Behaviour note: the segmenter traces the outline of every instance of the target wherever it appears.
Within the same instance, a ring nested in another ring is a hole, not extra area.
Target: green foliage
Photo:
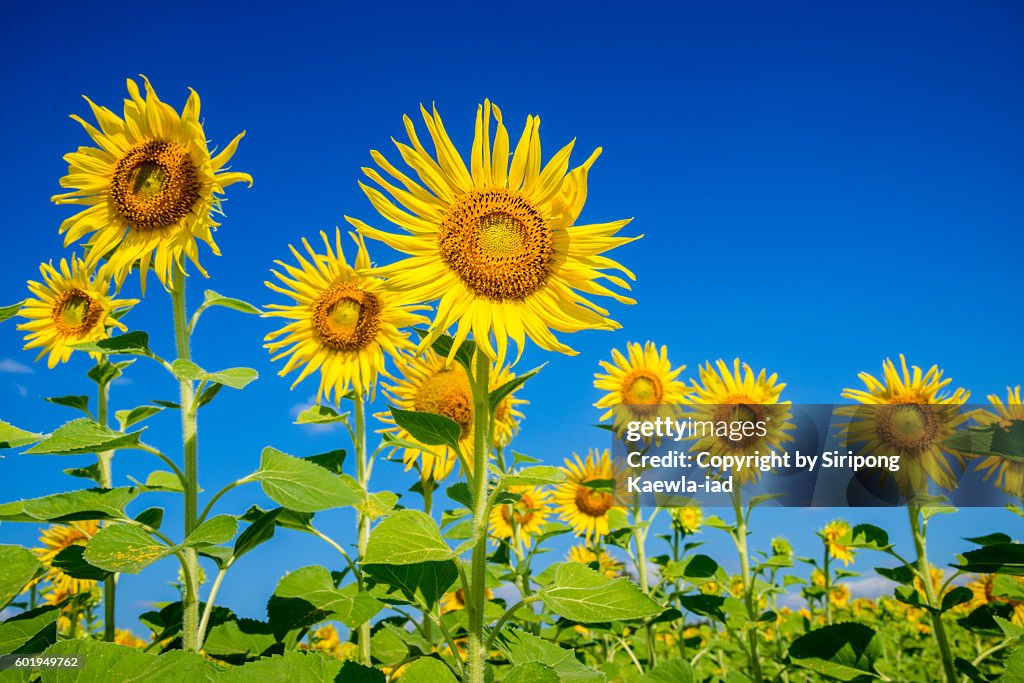
[[[435,522],[428,514],[414,510],[400,510],[380,521],[371,534],[364,558],[365,564],[381,564],[404,565],[449,560],[456,555],[443,539]]]
[[[278,633],[310,626],[329,619],[341,621],[348,627],[353,629],[372,618],[383,608],[383,604],[367,593],[358,591],[358,587],[354,584],[338,589],[329,571],[322,566],[310,566],[294,571],[282,578],[268,604],[268,613],[271,624]]]
[[[125,518],[124,507],[138,495],[139,489],[128,487],[109,489],[88,489],[51,495],[39,498],[0,504],[0,521],[49,522],[63,522],[87,520],[112,520]]]
[[[458,450],[462,428],[454,421],[449,418],[431,413],[402,410],[389,405],[390,411],[397,425],[405,430],[415,439],[425,445],[445,445],[454,449]]]
[[[260,482],[266,495],[282,506],[300,512],[316,512],[342,506],[351,506],[360,502],[360,497],[355,491],[327,469],[311,462],[288,455],[271,447],[263,449],[260,469],[248,478]]]
[[[547,607],[555,613],[580,623],[597,623],[612,620],[623,621],[653,617],[662,612],[663,608],[646,595],[634,584],[626,578],[613,579],[579,563],[562,563],[554,566],[551,583],[540,590],[539,594]]]
[[[497,641],[498,648],[504,653],[514,667],[538,663],[550,668],[556,672],[560,681],[578,683],[603,683],[606,679],[604,674],[581,663],[576,657],[573,651],[564,648],[521,630],[515,629],[502,632]]]
[[[38,442],[43,438],[43,435],[37,434],[20,429],[4,421],[0,421],[0,449],[16,448]]]
[[[33,553],[19,546],[7,545],[0,545],[0,566],[3,570],[0,574],[0,609],[6,607],[22,590],[28,583],[43,573],[44,569]]]
[[[112,572],[135,574],[155,562],[171,554],[175,549],[153,539],[147,531],[132,524],[116,524],[102,529],[89,541],[84,555],[85,561],[94,566]]]
[[[24,452],[28,454],[69,455],[98,453],[112,450],[138,447],[141,431],[127,434],[107,428],[88,418],[79,418],[63,425],[36,445]]]
[[[387,564],[366,564],[362,567],[367,577],[369,591],[380,599],[391,604],[414,604],[426,610],[432,610],[443,594],[453,586],[458,578],[458,569],[455,560],[447,560],[403,565]]]
[[[795,639],[789,648],[789,656],[796,663],[821,675],[843,681],[853,681],[865,676],[875,677],[875,661],[880,653],[880,647],[875,638],[875,631],[866,625],[857,623],[841,623],[813,630]]]
[[[172,371],[179,379],[195,381],[203,381],[221,385],[236,389],[241,389],[258,378],[258,372],[250,368],[231,368],[214,372],[207,372],[190,360],[179,359],[172,362]]]

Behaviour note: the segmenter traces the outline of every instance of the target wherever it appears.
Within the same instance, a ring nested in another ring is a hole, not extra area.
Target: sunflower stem
[[[197,435],[196,412],[194,406],[194,387],[191,380],[179,379],[185,483],[184,502],[184,529],[185,537],[192,533],[197,523],[198,502],[197,498],[198,484]],[[197,551],[193,548],[184,548],[183,553],[187,581],[193,586],[193,590],[186,593],[183,606],[182,636],[184,649],[188,651],[198,651],[198,587],[199,569]],[[172,269],[172,289],[171,293],[177,355],[179,359],[191,360],[190,343],[186,305],[185,274],[182,265],[175,265]]]
[[[116,603],[116,575],[112,574],[104,580],[103,594],[104,610],[104,641],[111,642],[115,641],[116,629],[115,615]],[[112,488],[112,467],[113,451],[108,451],[97,454],[100,477],[100,487],[106,489]],[[105,427],[108,425],[109,382],[104,382],[98,385],[98,400],[97,417],[99,424]]]
[[[938,646],[947,683],[955,683],[961,679],[957,672],[949,642],[941,616],[939,605],[931,579],[930,565],[927,558],[926,541],[926,528],[922,521],[919,504],[913,498],[908,503],[908,510],[917,559],[918,569],[932,621],[934,637]]]
[[[645,594],[650,595],[650,590],[648,574],[646,551],[646,543],[648,528],[644,526],[641,508],[637,500],[633,508],[634,524],[633,538],[636,549],[636,563],[639,581],[641,589]],[[646,627],[647,655],[647,664],[650,669],[657,665],[657,658],[654,639],[653,626],[649,623]]]
[[[472,554],[470,586],[467,596],[467,605],[469,621],[468,656],[467,674],[470,683],[482,683],[485,679],[485,666],[487,649],[484,637],[484,610],[486,598],[486,547],[488,518],[487,461],[488,430],[490,425],[489,386],[490,361],[481,349],[477,348],[473,381],[474,413],[473,494],[473,524],[475,543]]]
[[[364,405],[363,395],[357,391],[353,400],[354,404],[354,445],[356,458],[357,478],[364,495],[369,496],[369,470],[367,460]],[[357,548],[360,571],[370,536],[370,520],[365,511],[360,509],[357,513]],[[358,638],[360,657],[363,664],[371,666],[371,628],[368,620],[359,626]]]
[[[824,601],[824,609],[826,625],[832,625],[831,595],[832,587],[830,573],[830,556],[827,538],[824,543],[824,556],[823,563],[824,585],[825,592]]]
[[[754,601],[752,580],[750,569],[747,538],[748,534],[747,518],[744,514],[740,491],[736,489],[732,495],[734,508],[736,516],[735,543],[739,554],[743,584],[744,600],[749,620],[753,623],[757,618]],[[758,652],[758,636],[756,628],[751,628],[747,634],[748,646],[752,678],[755,683],[760,683],[764,680]]]

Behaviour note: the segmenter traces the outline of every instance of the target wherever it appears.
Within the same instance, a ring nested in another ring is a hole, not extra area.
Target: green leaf
[[[569,562],[554,565],[552,583],[540,590],[539,594],[547,607],[566,618],[581,623],[594,623],[640,619],[656,616],[664,609],[645,594],[634,584],[626,578],[612,579],[579,563]]]
[[[212,307],[223,307],[243,313],[258,315],[262,312],[258,308],[242,300],[234,298],[226,297],[212,290],[206,290],[204,293],[204,301],[197,311]]]
[[[903,585],[908,585],[914,582],[915,572],[910,568],[903,565],[891,568],[877,567],[874,569],[879,575]]]
[[[0,505],[0,521],[26,521],[63,522],[72,521],[124,519],[124,507],[138,495],[138,489],[126,487],[111,489],[87,489],[4,504]]]
[[[800,665],[822,675],[845,681],[854,681],[866,676],[875,677],[874,661],[879,656],[880,648],[875,639],[875,631],[866,625],[857,623],[840,623],[810,631],[793,641],[789,648],[789,656]]]
[[[883,550],[891,547],[887,533],[883,528],[868,524],[857,524],[851,531],[850,535],[852,539],[851,547],[866,548],[878,550]]]
[[[91,418],[92,416],[88,407],[89,401],[89,397],[85,395],[68,395],[70,396],[52,397],[44,398],[45,401],[56,405],[73,408],[81,411]]]
[[[539,373],[546,363],[518,376],[491,391],[489,397],[490,410],[493,415],[498,407],[504,399],[510,395],[528,380]]]
[[[80,468],[70,468],[62,470],[64,473],[74,477],[88,479],[98,484],[101,482],[102,477],[98,463],[94,463],[88,466]]]
[[[102,528],[88,543],[84,556],[88,564],[113,572],[135,574],[155,562],[171,554],[175,549],[160,543],[151,537],[149,533],[137,526],[130,524],[118,524]]]
[[[56,621],[60,614],[60,609],[55,607],[44,607],[24,612],[14,616],[0,624],[0,652],[7,654],[32,654],[40,652],[57,641]]]
[[[586,666],[577,659],[574,652],[520,630],[511,629],[502,632],[497,639],[498,647],[515,667],[522,666],[533,663],[539,663],[554,669],[557,673],[560,681],[574,683],[603,683],[606,679],[604,674]]]
[[[718,572],[719,566],[715,560],[705,554],[697,554],[678,563],[670,562],[663,572],[667,578],[684,578],[691,581],[701,581],[712,578]]]
[[[458,569],[455,560],[424,562],[416,564],[395,565],[385,564],[364,564],[363,569],[368,581],[368,590],[380,599],[391,604],[411,604],[419,606],[427,611],[431,610],[458,579]]]
[[[964,563],[956,567],[964,572],[983,573],[1000,573],[1018,576],[1024,576],[1024,544],[1008,543],[994,543],[963,553]]]
[[[997,683],[1024,683],[1024,647],[1019,647],[1012,651],[1005,663],[1005,672],[997,681]]]
[[[163,683],[208,683],[218,679],[219,666],[207,660],[201,655],[181,650],[173,650],[159,656],[133,648],[105,642],[77,639],[58,642],[47,649],[44,654],[53,657],[64,657],[75,656],[84,657],[87,663],[84,669],[47,670],[43,677],[45,683],[109,683],[113,681],[159,681]]]
[[[552,667],[546,664],[536,661],[512,667],[506,676],[502,679],[502,683],[560,683],[560,678],[557,671]]]
[[[457,683],[457,679],[449,667],[440,660],[432,657],[425,656],[414,660],[402,668],[399,680],[403,683]]]
[[[473,341],[467,339],[461,343],[455,354],[455,359],[469,371],[472,370],[473,355],[476,347]],[[431,346],[432,350],[440,356],[447,358],[454,343],[454,339],[450,335],[442,334],[435,339]],[[417,333],[421,339],[427,337],[428,331],[418,328],[413,328],[413,331]]]
[[[259,377],[257,371],[250,368],[231,368],[214,372],[207,372],[190,360],[178,359],[172,363],[172,370],[175,376],[180,379],[194,381],[206,381],[236,389],[241,389]]]
[[[975,544],[985,546],[997,543],[1008,543],[1012,542],[1012,538],[1007,534],[1000,532],[997,532],[977,537],[966,537],[965,540]]]
[[[87,373],[87,377],[100,386],[106,385],[123,374],[123,370],[135,362],[135,359],[130,359],[123,361],[112,363],[104,357],[92,368]]]
[[[252,619],[237,618],[222,621],[211,626],[203,643],[203,652],[216,657],[233,657],[242,656],[248,658],[254,658],[262,654],[278,642],[270,625],[264,622]]]
[[[193,547],[204,545],[217,545],[231,541],[235,536],[238,526],[237,519],[230,515],[218,515],[205,521],[188,536],[183,545]]]
[[[427,514],[414,510],[400,510],[382,520],[371,533],[364,558],[364,564],[387,564],[404,565],[453,559],[454,553],[444,540],[434,520]]]
[[[366,499],[365,503],[356,504],[356,509],[362,512],[368,517],[371,522],[376,520],[390,513],[395,507],[399,499],[398,495],[389,491],[384,491],[369,494]]]
[[[159,530],[162,524],[164,513],[164,509],[159,507],[152,507],[144,510],[134,517],[135,521],[140,523],[153,529]]]
[[[415,439],[425,445],[445,445],[458,450],[462,430],[459,424],[447,417],[426,412],[408,411],[389,406],[390,411],[397,425],[405,430]]]
[[[151,405],[142,405],[129,410],[123,410],[115,412],[115,418],[117,419],[122,431],[163,411],[163,407]]]
[[[72,348],[84,351],[109,355],[136,355],[148,357],[154,356],[148,346],[148,336],[145,332],[135,331],[93,342],[85,342],[72,345]]]
[[[101,581],[107,578],[112,573],[87,563],[84,557],[86,546],[78,545],[70,545],[57,554],[52,561],[52,566],[75,579]]]
[[[446,494],[452,501],[460,504],[469,509],[473,508],[472,493],[467,482],[458,482],[446,488]]]
[[[248,527],[242,532],[236,540],[232,557],[236,560],[252,550],[259,545],[271,539],[274,535],[277,525],[277,520],[283,509],[277,508],[268,512],[264,512],[250,523]]]
[[[321,466],[286,454],[268,446],[263,450],[260,469],[249,478],[260,482],[265,494],[283,507],[300,512],[316,512],[338,507],[355,505],[360,502],[360,496],[340,478]]]
[[[28,454],[41,454],[64,455],[99,453],[122,448],[134,448],[138,446],[141,432],[127,434],[109,429],[88,418],[79,418],[63,425],[35,446],[24,452]]]
[[[18,428],[4,421],[0,421],[0,449],[12,448],[16,448],[38,442],[45,437],[42,435],[26,431]]]
[[[970,588],[963,586],[957,586],[943,595],[941,605],[941,611],[944,612],[961,604],[970,602],[973,598],[973,593]]]
[[[164,490],[174,492],[183,492],[184,489],[180,479],[176,474],[168,471],[157,470],[150,473],[147,478],[145,484],[146,488]]]
[[[534,466],[523,469],[518,472],[505,475],[502,478],[503,483],[507,485],[556,485],[565,481],[566,477],[565,471],[558,467],[550,466]]]
[[[336,587],[330,572],[322,566],[308,566],[287,574],[278,584],[268,606],[268,613],[277,630],[285,623],[289,629],[313,625],[327,619],[337,619],[353,630],[374,616],[383,608],[383,604],[367,593],[359,591],[355,583],[340,589]]]
[[[346,451],[342,449],[338,449],[320,454],[303,457],[302,459],[318,465],[338,475],[342,474],[342,469],[344,461],[346,457]]]
[[[211,383],[203,387],[202,391],[197,395],[195,404],[197,409],[209,404],[219,393],[224,385],[215,383]]]
[[[0,574],[0,609],[6,607],[16,596],[20,594],[26,585],[45,571],[43,567],[32,552],[19,546],[9,545],[0,545],[0,566],[3,570]],[[0,649],[0,652],[7,653],[8,651]]]
[[[312,424],[321,424],[342,423],[347,424],[348,413],[340,414],[331,407],[317,404],[310,407],[300,413],[293,424],[299,425]]]
[[[695,679],[694,671],[688,661],[680,658],[675,658],[662,663],[649,671],[640,679],[641,683],[692,683]]]
[[[4,322],[9,319],[17,315],[25,301],[23,300],[14,304],[13,304],[0,307],[0,323]]]
[[[725,603],[725,598],[721,596],[700,594],[694,595],[685,595],[678,598],[681,608],[695,613],[713,618],[723,623],[727,621],[726,615],[722,608]]]

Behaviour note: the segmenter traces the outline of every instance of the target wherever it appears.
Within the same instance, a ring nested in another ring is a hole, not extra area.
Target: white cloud
[[[25,386],[18,383],[14,383],[14,387],[15,386],[20,396],[24,398],[28,396],[28,390]]]
[[[17,374],[29,374],[33,372],[32,368],[9,358],[0,359],[0,373]]]

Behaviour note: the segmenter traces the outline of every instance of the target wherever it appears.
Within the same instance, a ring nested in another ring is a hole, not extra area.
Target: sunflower
[[[400,409],[438,414],[455,421],[461,428],[460,448],[464,454],[473,452],[474,405],[472,388],[467,370],[459,363],[447,364],[445,359],[429,349],[417,356],[403,358],[398,362],[402,377],[384,387],[391,404]],[[440,481],[449,475],[457,459],[457,454],[446,446],[428,446],[419,444],[406,430],[396,425],[390,412],[382,412],[375,416],[388,426],[384,430],[405,442],[403,457],[407,471],[416,465],[422,477]],[[498,406],[493,415],[492,444],[495,448],[507,446],[518,429],[519,422],[523,417],[517,406],[527,403],[511,392]],[[514,374],[506,368],[492,367],[489,376],[489,392],[515,378]]]
[[[441,615],[460,610],[465,609],[466,605],[465,595],[462,588],[459,588],[454,591],[448,592],[442,596],[439,604]],[[485,600],[490,600],[494,597],[491,589],[485,589]]]
[[[663,345],[659,350],[653,342],[648,341],[642,346],[638,343],[627,343],[627,358],[617,349],[612,349],[612,362],[599,361],[606,374],[595,373],[594,388],[607,392],[594,406],[608,409],[601,417],[602,421],[613,417],[613,426],[618,433],[628,422],[641,420],[652,421],[658,417],[675,418],[679,413],[678,404],[682,403],[688,393],[685,383],[676,379],[686,366],[673,369],[668,358],[668,348]]]
[[[600,451],[591,448],[585,460],[574,454],[572,459],[566,459],[565,466],[567,476],[565,481],[557,486],[554,493],[554,500],[558,513],[573,529],[577,536],[583,536],[588,542],[606,535],[610,532],[609,519],[609,512],[615,504],[610,483],[615,481],[617,473],[614,467],[607,449]],[[595,482],[602,482],[600,487],[590,486]]]
[[[703,520],[703,516],[701,508],[697,506],[690,505],[670,508],[670,514],[674,528],[683,533],[689,535],[696,534],[700,530]]]
[[[708,581],[699,585],[698,588],[701,594],[710,595],[719,595],[722,591],[722,586],[716,581]]]
[[[848,566],[853,560],[854,556],[853,552],[849,546],[840,542],[851,534],[851,528],[849,524],[842,520],[834,520],[826,525],[820,534],[826,546],[831,557],[842,561],[844,566]]]
[[[96,341],[109,338],[110,328],[127,329],[116,319],[138,301],[134,299],[114,299],[109,296],[109,268],[102,266],[95,272],[81,260],[72,255],[70,261],[62,258],[57,268],[52,262],[39,265],[43,282],[29,281],[28,288],[35,297],[27,300],[19,310],[19,315],[29,320],[17,326],[18,330],[27,330],[25,349],[40,348],[37,360],[48,353],[48,367],[52,368],[61,362],[67,362],[72,354],[74,344]],[[91,354],[96,359],[100,354]]]
[[[1024,601],[1006,597],[995,594],[995,583],[996,575],[992,574],[978,575],[975,580],[968,582],[967,587],[972,591],[972,599],[967,605],[969,611],[985,605],[996,605],[1007,604],[1012,606],[1011,622],[1019,626],[1024,626]],[[1020,577],[1007,577],[1006,581],[1012,581],[1024,588],[1024,580]]]
[[[340,401],[352,386],[361,395],[367,394],[375,385],[378,374],[385,373],[385,352],[394,358],[414,347],[402,328],[427,322],[425,318],[414,312],[426,307],[404,304],[387,284],[379,279],[357,274],[357,270],[368,269],[370,262],[363,237],[351,234],[358,248],[353,268],[348,264],[342,250],[341,232],[337,229],[333,246],[326,233],[320,232],[326,252],[319,255],[304,238],[302,243],[309,255],[309,260],[293,246],[289,247],[299,266],[276,261],[286,274],[271,270],[283,286],[267,281],[267,288],[295,299],[292,305],[267,305],[266,317],[280,317],[292,321],[265,337],[265,347],[276,355],[272,359],[289,358],[278,374],[282,376],[302,366],[292,388],[316,370],[320,371],[319,399]]]
[[[909,367],[904,356],[900,354],[901,372],[889,358],[883,362],[883,379],[879,380],[865,371],[858,375],[865,385],[867,390],[845,389],[841,395],[865,405],[860,407],[849,406],[838,409],[836,414],[851,418],[841,430],[850,443],[863,444],[862,455],[899,456],[899,470],[894,476],[904,496],[919,493],[927,489],[928,478],[949,491],[955,484],[955,476],[940,443],[971,417],[959,409],[969,397],[969,392],[959,388],[951,394],[941,392],[951,382],[935,364],[925,373],[918,366]]]
[[[829,596],[829,600],[832,605],[840,609],[846,608],[849,604],[851,597],[851,591],[847,584],[838,584],[832,588]]]
[[[993,455],[979,459],[976,469],[984,471],[986,480],[995,475],[995,484],[1005,492],[1018,498],[1024,498],[1024,462]],[[975,419],[982,427],[1006,422],[1024,420],[1024,406],[1021,399],[1021,386],[1011,389],[1007,387],[1007,398],[1004,404],[998,395],[989,395],[988,399],[995,409],[995,413],[980,409],[973,414]]]
[[[527,485],[515,485],[508,488],[509,492],[521,496],[515,503],[497,504],[491,511],[489,520],[492,537],[499,539],[511,538],[513,534],[513,522],[525,547],[529,548],[532,542],[532,536],[538,534],[544,525],[550,510],[548,503],[549,492],[541,488]]]
[[[623,568],[622,563],[609,554],[606,550],[602,549],[599,558],[593,549],[589,548],[585,545],[577,545],[571,547],[566,557],[566,559],[572,562],[590,565],[597,562],[598,571],[611,578],[619,576]]]
[[[192,91],[180,115],[169,105],[160,101],[148,80],[144,78],[145,98],[133,80],[126,81],[130,98],[124,101],[123,118],[86,98],[97,121],[99,129],[74,115],[98,147],[83,147],[64,156],[69,165],[68,174],[59,180],[62,187],[74,190],[53,196],[54,203],[83,205],[89,207],[63,221],[59,229],[67,245],[89,235],[87,260],[91,266],[107,255],[119,287],[138,261],[144,290],[147,271],[151,267],[165,287],[169,287],[172,268],[184,269],[183,256],[187,256],[202,274],[207,274],[198,261],[197,239],[206,242],[216,256],[220,254],[210,231],[218,225],[210,215],[220,211],[223,188],[240,181],[253,182],[249,174],[224,171],[225,164],[231,159],[244,132],[235,137],[222,151],[212,158],[200,118],[199,94]]]
[[[116,629],[114,642],[119,645],[139,649],[143,649],[147,647],[149,643],[142,639],[134,635],[130,629]]]
[[[44,577],[50,583],[54,604],[70,596],[88,592],[97,585],[95,581],[74,578],[53,566],[53,560],[64,550],[73,545],[84,546],[100,529],[97,521],[79,521],[64,525],[54,524],[43,530],[39,538],[42,546],[34,551],[41,563],[48,569]]]
[[[615,237],[630,220],[588,225],[573,225],[585,205],[587,174],[600,152],[599,148],[581,165],[569,171],[570,142],[542,168],[538,116],[527,117],[526,128],[509,160],[509,137],[499,109],[487,102],[478,107],[470,165],[468,169],[447,134],[438,112],[420,108],[436,152],[436,159],[422,146],[410,117],[403,118],[411,146],[396,142],[400,155],[420,181],[399,170],[374,150],[370,154],[380,168],[403,187],[396,186],[371,167],[363,171],[392,198],[377,189],[360,184],[378,213],[408,235],[378,230],[352,218],[347,219],[362,233],[385,243],[410,257],[376,271],[418,301],[440,300],[436,317],[420,348],[425,348],[453,325],[457,326],[452,353],[470,333],[491,359],[503,365],[509,338],[516,342],[520,356],[527,336],[545,350],[576,354],[551,333],[621,327],[586,295],[608,296],[624,304],[635,303],[600,281],[628,290],[629,284],[611,271],[618,271],[635,280],[632,273],[602,253],[639,238]],[[491,113],[497,123],[491,147]]]
[[[710,362],[699,368],[700,382],[692,381],[692,394],[684,401],[692,409],[684,416],[698,423],[731,424],[735,422],[764,423],[765,435],[741,436],[737,439],[708,433],[698,438],[691,448],[693,452],[707,451],[714,454],[743,455],[782,449],[782,444],[794,439],[786,432],[794,427],[791,423],[790,403],[778,400],[786,385],[777,381],[777,374],[768,375],[764,369],[755,374],[749,365],[736,358],[731,371],[724,360],[718,360],[715,367]],[[755,468],[743,468],[731,473],[740,486],[756,480],[760,471]]]

